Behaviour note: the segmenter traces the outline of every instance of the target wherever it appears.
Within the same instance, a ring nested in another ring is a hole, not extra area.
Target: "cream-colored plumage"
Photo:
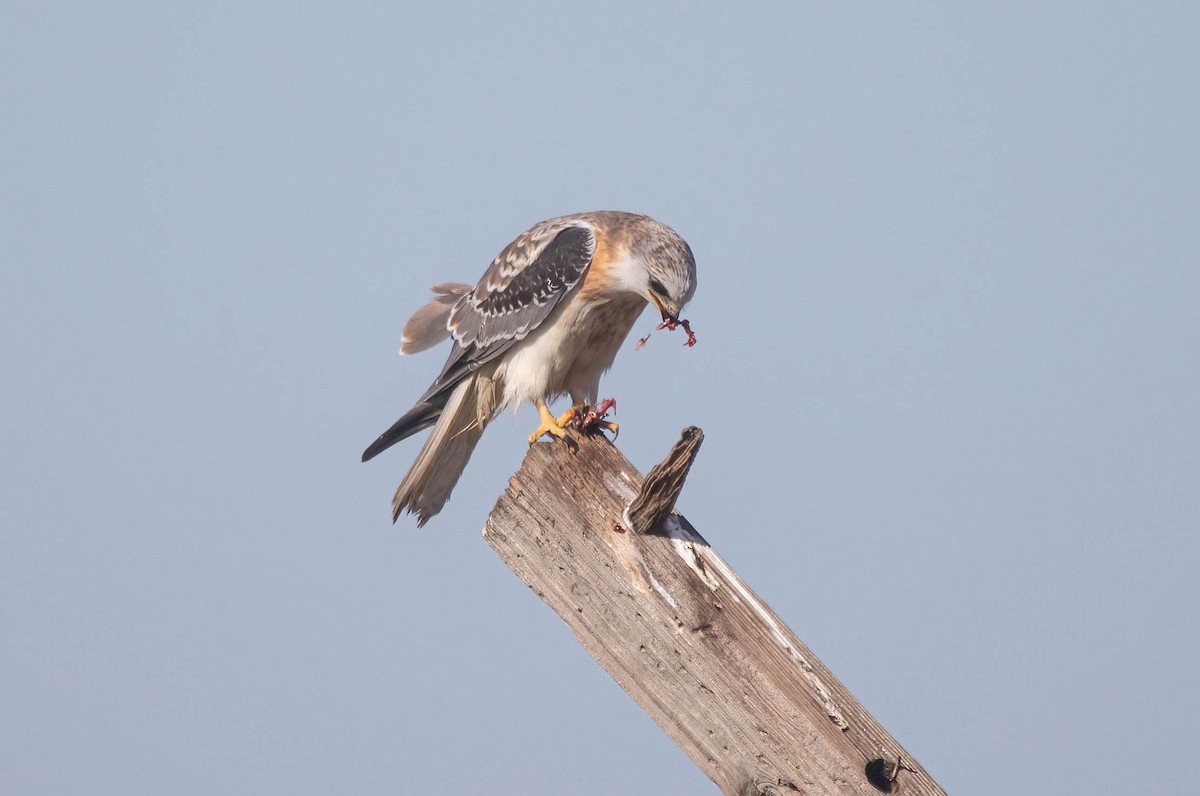
[[[601,375],[612,365],[619,347],[647,303],[654,303],[666,321],[674,321],[696,288],[695,262],[689,247],[672,229],[646,216],[608,211],[559,217],[535,224],[501,252],[474,287],[453,282],[436,286],[434,300],[417,311],[405,327],[401,353],[421,351],[449,337],[455,342],[440,376],[411,409],[362,454],[364,462],[418,430],[435,427],[393,497],[393,520],[406,510],[417,515],[420,526],[443,507],[488,422],[502,409],[528,401],[537,406],[543,422],[531,440],[544,433],[562,437],[562,428],[551,422],[546,402],[567,394],[575,405],[595,403]]]

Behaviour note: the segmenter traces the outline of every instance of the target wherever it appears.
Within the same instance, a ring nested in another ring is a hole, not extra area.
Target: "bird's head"
[[[640,234],[634,238],[630,247],[631,260],[636,267],[629,273],[625,287],[646,299],[656,307],[665,322],[673,324],[680,321],[679,315],[695,293],[697,280],[695,259],[688,244],[672,228],[647,218]]]

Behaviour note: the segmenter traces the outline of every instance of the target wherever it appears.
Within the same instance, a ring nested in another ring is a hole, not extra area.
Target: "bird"
[[[392,504],[393,523],[405,512],[415,515],[420,528],[443,508],[489,422],[505,409],[532,402],[541,422],[528,439],[531,445],[546,435],[565,440],[571,421],[596,403],[601,375],[612,366],[617,352],[643,310],[652,304],[662,316],[661,328],[686,327],[689,346],[695,342],[691,327],[678,316],[697,290],[696,260],[687,242],[670,227],[644,215],[618,211],[598,211],[559,216],[536,223],[501,250],[475,285],[447,281],[432,287],[433,298],[413,314],[402,329],[401,355],[422,352],[450,338],[451,351],[439,375],[409,410],[364,450],[363,463],[399,442],[427,428],[433,428],[395,492]],[[572,409],[556,418],[547,404],[561,396],[570,396]]]

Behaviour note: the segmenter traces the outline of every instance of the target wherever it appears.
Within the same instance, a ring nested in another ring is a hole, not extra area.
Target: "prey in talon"
[[[606,419],[609,411],[615,411],[617,403],[615,398],[606,398],[594,406],[586,408],[585,412],[576,417],[576,426],[579,431],[585,434],[600,433],[604,430],[612,432],[615,440],[619,433],[619,425]]]
[[[613,432],[615,438],[619,431],[619,424],[607,420],[608,413],[616,408],[616,398],[607,398],[594,405],[582,404],[573,407],[557,418],[553,418],[547,410],[543,423],[528,439],[531,445],[546,433],[569,443],[568,430],[583,434],[599,433],[605,430]]]

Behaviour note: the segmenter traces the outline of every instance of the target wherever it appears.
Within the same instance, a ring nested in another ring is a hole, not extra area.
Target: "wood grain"
[[[483,536],[507,565],[570,625],[582,645],[725,794],[807,793],[811,794],[944,793],[913,757],[895,741],[681,515],[672,512],[642,535],[629,529],[627,509],[641,490],[643,477],[606,439],[582,438],[577,452],[560,443],[534,444],[490,515]],[[679,473],[679,451],[663,465]],[[686,429],[682,445],[691,436],[697,448],[702,435]]]

